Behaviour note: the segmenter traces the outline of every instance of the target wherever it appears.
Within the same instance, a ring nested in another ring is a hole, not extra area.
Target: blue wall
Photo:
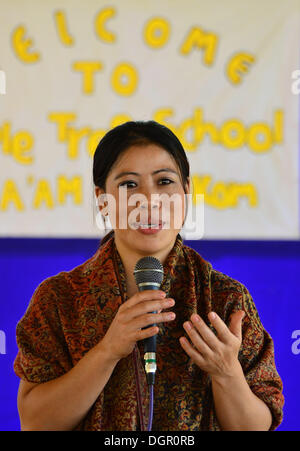
[[[186,244],[195,249],[218,270],[242,282],[250,290],[264,325],[275,341],[275,358],[278,371],[283,380],[285,397],[284,420],[278,430],[300,430],[300,392],[299,388],[300,372],[300,345],[295,344],[292,351],[292,344],[297,340],[292,338],[293,331],[300,330],[300,281],[300,242],[256,241],[186,241]],[[16,402],[19,379],[14,375],[12,367],[17,351],[15,336],[16,323],[23,315],[34,290],[42,280],[63,270],[69,270],[82,263],[94,254],[98,246],[98,240],[84,239],[25,239],[1,238],[0,243],[1,305],[0,325],[1,337],[6,336],[5,354],[0,354],[0,430],[19,430],[19,421]]]

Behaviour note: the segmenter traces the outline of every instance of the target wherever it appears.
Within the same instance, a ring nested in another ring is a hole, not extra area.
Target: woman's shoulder
[[[92,278],[99,274],[99,268],[101,267],[101,263],[99,260],[99,248],[89,259],[69,270],[63,270],[42,280],[35,290],[33,296],[33,298],[41,303],[45,300],[44,302],[48,304],[52,302],[56,302],[57,299],[62,300],[68,300],[75,293],[79,296],[83,295],[89,286]]]
[[[246,287],[243,283],[236,279],[218,270],[214,269],[212,269],[211,274],[211,282],[212,290],[217,293],[218,292],[222,292],[226,291],[231,292],[243,294],[247,293],[248,291]]]
[[[194,249],[185,246],[185,251],[193,270],[195,279],[195,283],[199,288],[200,295],[202,296],[202,300],[209,310],[216,311],[226,322],[233,311],[242,310],[261,328],[260,321],[257,310],[252,297],[247,287],[240,281],[214,268],[213,265]]]
[[[186,252],[191,260],[196,272],[198,273],[202,280],[205,279],[214,293],[227,291],[228,292],[245,293],[248,291],[244,284],[232,277],[214,268],[211,262],[210,262],[198,252],[194,249],[184,244],[185,253]]]

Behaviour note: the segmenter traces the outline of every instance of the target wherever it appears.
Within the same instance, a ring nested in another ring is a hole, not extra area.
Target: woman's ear
[[[106,216],[108,214],[107,209],[107,205],[106,195],[105,191],[101,188],[97,186],[95,188],[95,192],[96,202],[97,208],[103,216]]]
[[[97,186],[95,186],[95,195],[97,199],[99,195],[104,193],[104,190],[101,188]]]
[[[187,177],[185,185],[185,190],[186,194],[190,194],[190,177]]]

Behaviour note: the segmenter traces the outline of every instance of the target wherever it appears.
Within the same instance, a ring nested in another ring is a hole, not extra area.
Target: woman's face
[[[185,194],[180,175],[180,171],[175,161],[167,151],[155,144],[135,145],[123,152],[110,171],[106,180],[106,195],[108,195],[108,208],[110,221],[115,232],[115,241],[135,253],[151,255],[170,248],[173,244],[177,235],[181,229],[185,214]],[[95,192],[97,197],[104,192],[96,186]],[[186,192],[189,193],[189,184],[186,184]]]

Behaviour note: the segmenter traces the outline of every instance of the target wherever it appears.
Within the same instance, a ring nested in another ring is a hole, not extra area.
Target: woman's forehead
[[[164,168],[169,168],[178,172],[178,167],[172,155],[166,150],[154,144],[150,144],[146,145],[138,145],[130,147],[123,152],[112,169],[112,172],[120,171],[121,168],[124,172],[134,171],[134,168],[141,169],[135,172],[140,172],[147,173]]]

